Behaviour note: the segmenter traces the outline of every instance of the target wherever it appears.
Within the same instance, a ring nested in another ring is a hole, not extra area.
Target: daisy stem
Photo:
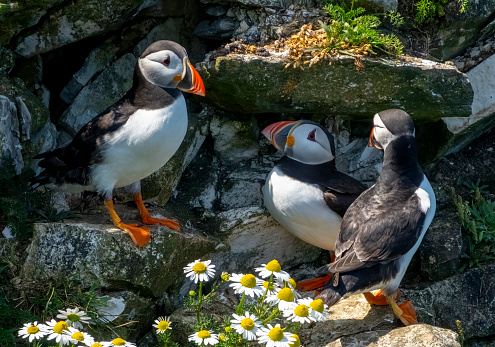
[[[278,315],[280,311],[279,310],[278,308],[277,308],[273,310],[270,316],[263,321],[262,324],[265,325]]]
[[[272,283],[273,279],[273,273],[272,273],[268,282],[268,284],[266,288],[265,292],[263,296],[259,298],[259,304],[262,304],[266,298],[268,293],[269,288]]]
[[[200,315],[201,307],[203,299],[202,294],[202,283],[200,280],[199,287],[198,299],[197,314],[197,323],[199,326],[200,322]]]
[[[220,285],[224,282],[219,282],[221,283],[216,284],[210,292],[211,293],[209,293],[203,298],[206,300]]]
[[[242,314],[243,312],[244,303],[245,299],[245,291],[242,296],[239,304],[236,308],[236,313],[238,314]]]

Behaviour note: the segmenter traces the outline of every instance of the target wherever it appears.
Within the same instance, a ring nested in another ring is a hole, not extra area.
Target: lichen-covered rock
[[[472,89],[466,76],[458,72],[455,67],[424,60],[411,58],[396,60],[364,59],[365,71],[357,71],[352,58],[343,57],[329,64],[321,62],[309,68],[302,69],[284,68],[288,61],[277,56],[264,57],[240,54],[231,54],[217,58],[211,62],[202,63],[199,70],[203,77],[207,92],[207,100],[221,108],[237,113],[335,114],[344,115],[357,120],[370,119],[376,112],[390,108],[403,108],[416,120],[434,121],[442,117],[470,115],[473,95]]]
[[[90,286],[95,280],[99,282],[102,288],[139,291],[141,295],[159,297],[172,284],[184,276],[182,268],[190,262],[208,253],[214,249],[216,243],[190,231],[175,232],[165,227],[151,226],[151,242],[142,248],[138,248],[125,233],[111,225],[104,211],[101,216],[92,215],[83,219],[91,219],[91,224],[84,221],[75,222],[35,224],[34,238],[27,251],[27,257],[22,270],[23,281],[43,281],[49,278],[58,278],[76,275],[83,285]],[[136,219],[136,212],[117,205],[117,211],[122,219],[130,223]],[[94,224],[98,217],[102,220],[103,224]],[[156,211],[150,210],[151,215],[155,215]]]
[[[369,347],[461,347],[461,345],[458,341],[458,335],[454,331],[437,327],[424,324],[417,324],[393,330],[377,339],[379,340],[370,344]]]
[[[68,2],[59,10],[52,14],[49,19],[44,21],[36,30],[25,34],[19,38],[15,49],[17,53],[26,57],[41,54],[68,44],[76,42],[85,38],[103,34],[117,28],[134,15],[142,0],[112,0],[104,2],[96,0],[88,0],[84,1]]]
[[[285,269],[314,261],[320,257],[324,251],[300,240],[288,232],[282,227],[267,213],[259,207],[250,207],[231,210],[218,214],[217,218],[224,221],[219,228],[220,233],[227,236],[216,248],[215,252],[211,254],[211,258],[217,269],[231,273],[251,272],[255,268],[276,258]]]
[[[0,73],[3,74],[8,75],[13,68],[15,64],[15,57],[14,53],[10,50],[0,45]]]
[[[495,308],[495,287],[491,284],[495,283],[495,264],[486,264],[481,268],[471,269],[461,274],[434,283],[426,288],[418,290],[404,290],[405,298],[412,301],[418,315],[418,321],[449,329],[457,330],[456,320],[460,321],[466,339],[489,337],[495,334],[495,325],[493,325]]]

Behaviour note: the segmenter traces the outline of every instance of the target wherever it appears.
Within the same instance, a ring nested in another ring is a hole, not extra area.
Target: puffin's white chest
[[[332,211],[326,204],[323,197],[323,192],[317,187],[291,178],[282,173],[276,166],[268,176],[266,183],[263,189],[265,204],[273,217],[287,230],[304,241],[324,249],[331,250],[335,250],[335,242],[339,232],[342,219],[339,215]]]
[[[173,156],[181,144],[187,131],[187,111],[184,98],[181,94],[173,104],[163,109],[149,110],[140,110],[134,113],[120,129],[108,135],[105,139],[102,163],[95,166],[92,171],[92,181],[100,192],[131,184],[146,177],[160,168]]]

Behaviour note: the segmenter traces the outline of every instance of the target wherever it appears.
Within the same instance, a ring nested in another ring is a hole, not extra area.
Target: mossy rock
[[[199,70],[207,91],[206,100],[219,107],[233,112],[263,114],[269,113],[342,115],[354,120],[369,120],[377,112],[391,108],[400,108],[406,110],[415,120],[434,121],[444,117],[470,115],[473,93],[467,77],[452,66],[413,58],[391,60],[379,59],[363,59],[364,71],[357,71],[353,58],[343,56],[328,66],[328,62],[321,62],[309,68],[302,69],[286,68],[287,60],[277,57],[262,57],[251,55],[232,54],[218,58],[213,62],[200,64]]]

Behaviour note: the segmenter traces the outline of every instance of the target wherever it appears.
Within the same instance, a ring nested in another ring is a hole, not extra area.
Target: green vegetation
[[[485,198],[481,193],[487,186],[479,186],[479,181],[473,185],[471,190],[474,194],[474,198],[471,202],[463,201],[462,197],[456,194],[455,190],[452,187],[452,197],[460,218],[462,226],[468,237],[468,245],[466,253],[462,257],[468,260],[461,269],[463,272],[467,267],[471,268],[480,265],[481,263],[495,259],[495,201],[491,201]]]
[[[381,24],[380,20],[377,16],[365,14],[365,10],[362,6],[354,9],[354,0],[353,0],[349,9],[345,3],[337,5],[333,4],[328,4],[324,7],[325,11],[329,14],[332,20],[329,25],[320,22],[326,33],[330,44],[329,48],[345,49],[358,47],[362,48],[359,53],[369,53],[376,54],[374,50],[379,50],[389,55],[398,56],[402,55],[403,50],[403,46],[399,39],[394,35],[387,35],[381,34],[375,29]],[[397,25],[402,25],[402,17],[395,13],[388,13],[387,16],[392,24]]]
[[[421,0],[416,3],[416,11],[415,21],[419,24],[432,22],[436,17],[443,17],[445,14],[444,7],[450,0]],[[470,0],[453,0],[459,2],[459,13],[464,13],[469,10],[470,4]]]

